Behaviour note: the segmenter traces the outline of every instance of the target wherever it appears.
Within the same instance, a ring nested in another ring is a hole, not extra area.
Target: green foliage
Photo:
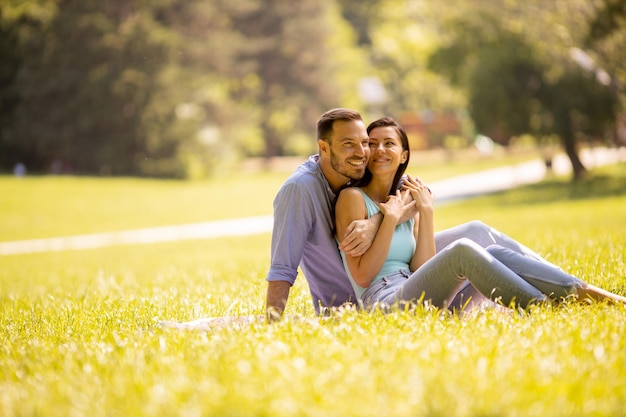
[[[360,109],[367,120],[386,115],[420,121],[424,142],[443,147],[447,135],[474,136],[475,128],[505,142],[511,136],[548,129],[563,135],[561,120],[570,120],[574,134],[564,139],[578,173],[574,150],[580,126],[595,126],[593,136],[615,136],[614,119],[624,101],[625,69],[623,4],[614,0],[574,0],[566,2],[484,0],[480,2],[453,0],[444,3],[396,0],[277,1],[270,7],[261,0],[228,1],[166,0],[147,2],[52,0],[6,0],[0,6],[0,169],[7,171],[21,160],[31,172],[45,172],[60,167],[82,173],[184,178],[201,178],[231,171],[241,157],[312,153],[316,148],[312,134],[317,117],[328,108],[342,106]],[[573,50],[584,51],[592,64],[587,81],[596,75],[613,95],[610,103],[595,103],[587,115],[577,107],[556,116],[552,110],[571,101],[571,89],[560,98],[560,77],[570,77]],[[364,93],[364,79],[379,83],[384,93],[374,101]],[[430,116],[443,115],[454,120],[454,131],[438,129]],[[537,102],[549,96],[561,101],[543,112]],[[434,72],[428,66],[428,57],[434,55],[439,62]],[[556,90],[537,97],[537,88],[552,87]],[[608,120],[612,133],[600,132]],[[458,28],[458,21],[466,22],[464,32]]]
[[[375,99],[364,97],[364,108],[363,112],[368,120],[385,115],[391,115],[398,119],[424,114],[453,114],[460,119],[465,103],[464,96],[452,88],[444,78],[428,70],[427,59],[438,46],[440,36],[431,20],[427,5],[421,2],[389,1],[351,1],[341,0],[340,4],[344,15],[359,35],[360,50],[367,54],[368,65],[363,78],[378,80],[384,91],[383,96]],[[428,142],[434,145],[441,145],[444,139],[438,136],[436,131],[428,131]],[[429,124],[428,116],[424,116],[424,123]],[[368,30],[367,36],[362,34]]]
[[[469,98],[468,103],[469,113],[478,132],[486,135],[503,145],[508,145],[512,137],[527,133],[538,133],[538,127],[531,126],[531,119],[540,112],[538,95],[543,85],[543,69],[534,57],[531,47],[519,36],[514,33],[505,31],[499,22],[489,15],[479,14],[456,22],[452,28],[452,39],[449,44],[435,52],[430,59],[430,67],[447,75],[452,82],[467,89]]]
[[[354,29],[357,34],[357,44],[363,46],[369,46],[372,42],[372,26],[374,26],[374,21],[378,14],[382,2],[379,0],[338,0],[337,2],[340,6],[341,14]]]
[[[229,6],[228,10],[235,31],[241,35],[244,44],[238,47],[238,64],[246,71],[255,74],[257,83],[245,91],[256,107],[258,114],[258,124],[262,130],[265,144],[265,155],[269,157],[284,155],[286,136],[302,130],[301,125],[313,126],[317,118],[327,108],[335,105],[339,97],[335,88],[327,81],[333,74],[330,60],[320,58],[326,55],[329,35],[335,31],[330,24],[328,2],[295,2],[287,0],[274,2],[271,8],[262,1],[247,1],[244,7],[238,4]]]
[[[622,29],[624,25],[623,22],[626,17],[626,3],[616,0],[606,0],[603,5],[603,6],[598,12],[594,20],[591,21],[589,35],[590,39],[601,39],[611,35],[613,33]]]
[[[617,98],[615,91],[597,80],[596,72],[585,69],[586,73],[571,62],[565,63],[556,76],[551,74],[551,65],[540,58],[528,37],[506,28],[494,15],[484,12],[475,15],[463,16],[449,27],[450,37],[448,44],[433,54],[430,60],[430,67],[447,75],[450,81],[467,90],[469,112],[478,131],[489,136],[499,143],[507,145],[513,137],[528,134],[538,136],[555,134],[559,136],[573,167],[574,179],[579,179],[585,169],[577,155],[576,144],[584,139],[593,138],[607,139],[610,127],[615,125],[618,113]]]
[[[140,122],[143,110],[150,100],[154,85],[153,81],[165,58],[165,48],[155,35],[155,27],[147,15],[127,6],[125,2],[108,2],[106,7],[99,3],[96,10],[94,2],[63,1],[59,4],[58,12],[48,25],[23,41],[22,55],[25,60],[18,81],[20,93],[20,105],[16,111],[15,122],[9,134],[14,142],[19,142],[24,150],[31,151],[24,162],[35,169],[46,167],[55,160],[61,160],[80,173],[94,169],[119,174],[138,174],[134,161],[146,154],[146,138]]]
[[[568,130],[599,139],[603,139],[614,124],[618,106],[617,97],[613,92],[598,83],[592,74],[586,73],[577,68],[567,69],[560,78],[546,89],[544,102],[555,116],[552,126],[547,126],[546,130],[555,132],[563,137],[572,134]]]
[[[288,134],[311,125],[322,111],[336,103],[342,89],[328,83],[333,73],[333,62],[316,59],[325,54],[330,36],[335,33],[330,21],[330,9],[323,3],[286,3],[268,9],[262,2],[230,3],[184,2],[173,0],[143,4],[78,2],[65,0],[59,3],[49,1],[41,3],[52,10],[44,18],[38,16],[34,1],[24,8],[12,3],[2,6],[3,54],[7,58],[0,73],[3,120],[0,129],[5,168],[21,160],[32,171],[48,171],[56,161],[73,172],[176,177],[201,177],[228,170],[242,153],[259,151],[241,149],[256,136],[264,136],[268,156],[283,154]]]
[[[593,74],[583,72],[580,68],[569,68],[565,70],[561,77],[546,86],[540,94],[540,101],[548,116],[546,123],[541,128],[546,133],[553,133],[559,136],[565,150],[571,161],[573,169],[573,179],[578,180],[583,176],[585,169],[577,154],[577,144],[586,140],[604,141],[609,142],[615,140],[614,129],[618,115],[618,98],[614,91],[606,86],[599,83]]]
[[[599,6],[595,17],[591,20],[584,45],[593,50],[594,54],[597,58],[597,63],[611,78],[612,85],[621,91],[622,99],[622,106],[625,106],[624,99],[626,80],[626,69],[623,64],[626,59],[626,52],[622,46],[626,43],[626,3],[620,0],[603,0]]]
[[[8,125],[15,109],[18,99],[18,94],[14,85],[20,64],[20,60],[17,45],[17,34],[15,28],[7,24],[2,17],[0,9],[0,57],[2,57],[0,64],[0,143],[4,142],[3,138],[4,134],[2,127]],[[16,152],[13,146],[6,144],[4,152],[0,153],[0,166],[5,165],[9,165],[8,153]]]

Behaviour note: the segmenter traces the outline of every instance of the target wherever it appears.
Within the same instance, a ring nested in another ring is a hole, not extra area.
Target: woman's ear
[[[404,164],[408,159],[408,151],[404,150],[402,153],[401,163]]]

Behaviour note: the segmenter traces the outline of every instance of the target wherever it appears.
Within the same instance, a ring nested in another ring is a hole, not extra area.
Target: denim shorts
[[[410,271],[408,269],[404,269],[386,276],[375,282],[368,287],[366,291],[362,294],[361,298],[364,308],[370,308],[377,305],[386,304],[384,301],[397,292],[411,275]]]

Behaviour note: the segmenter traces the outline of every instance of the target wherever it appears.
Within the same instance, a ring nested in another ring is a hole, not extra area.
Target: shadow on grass
[[[515,189],[495,193],[483,197],[489,199],[497,199],[500,205],[551,203],[549,202],[594,199],[605,198],[626,195],[626,164],[617,164],[612,166],[597,168],[588,172],[584,179],[574,182],[569,178],[556,178],[544,180],[541,183],[523,186]]]

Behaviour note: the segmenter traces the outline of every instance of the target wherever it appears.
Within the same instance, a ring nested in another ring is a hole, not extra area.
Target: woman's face
[[[403,149],[401,140],[398,134],[394,128],[389,126],[374,128],[370,133],[369,137],[370,157],[368,167],[374,176],[386,173],[395,173],[400,165],[405,162],[408,156],[408,152]]]

